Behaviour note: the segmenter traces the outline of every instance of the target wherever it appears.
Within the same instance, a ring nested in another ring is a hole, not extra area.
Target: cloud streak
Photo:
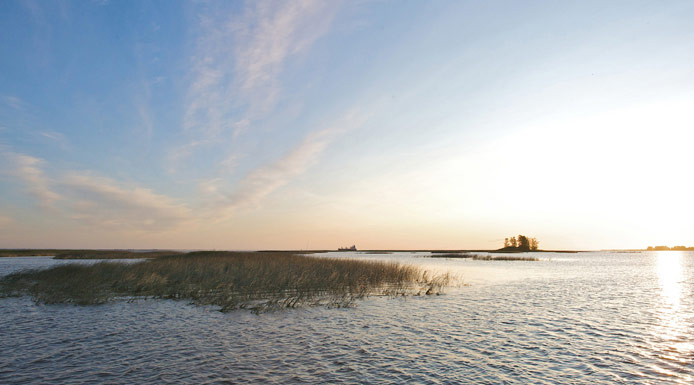
[[[346,132],[363,124],[369,116],[352,110],[334,125],[322,130],[310,133],[297,145],[275,161],[260,167],[247,174],[239,183],[235,192],[227,196],[227,198],[219,203],[224,209],[225,217],[232,216],[234,212],[242,208],[258,206],[269,195],[286,184],[290,183],[292,179],[306,172],[312,165],[316,163],[324,151],[333,141]]]
[[[14,220],[11,217],[2,215],[0,213],[0,229],[10,228],[8,227],[13,224]]]
[[[103,227],[125,230],[150,231],[159,231],[177,227],[192,220],[192,211],[186,206],[165,195],[158,194],[149,189],[137,186],[126,187],[111,179],[87,174],[72,173],[63,179],[61,183],[71,200],[70,209],[73,219]]]
[[[62,133],[55,131],[40,131],[36,134],[41,138],[46,139],[53,143],[63,150],[69,149],[70,143],[66,137]]]
[[[239,189],[230,196],[229,209],[236,209],[240,207],[256,205],[264,198],[278,188],[288,183],[292,178],[305,172],[308,167],[312,165],[332,140],[332,133],[326,130],[308,135],[299,145],[292,149],[281,158],[274,162],[259,168],[251,172],[240,182]]]
[[[8,106],[13,109],[21,111],[25,109],[26,105],[26,103],[19,98],[15,96],[9,95],[0,95],[0,100],[4,105]]]
[[[192,79],[188,94],[188,102],[184,118],[185,130],[198,132],[204,137],[210,138],[228,130],[237,135],[245,130],[259,116],[271,110],[281,90],[280,76],[288,59],[307,51],[315,41],[327,32],[339,3],[314,0],[304,0],[295,2],[249,1],[239,16],[234,13],[210,9],[199,17],[200,31],[192,61]]]
[[[59,201],[62,197],[51,188],[52,181],[45,175],[43,168],[44,162],[42,159],[27,155],[10,152],[4,152],[2,157],[6,166],[2,171],[5,174],[15,177],[23,183],[25,191],[35,198],[43,208],[55,209],[55,201]]]
[[[236,67],[243,81],[242,88],[247,89],[252,89],[260,87],[272,86],[282,69],[284,61],[289,57],[300,53],[308,49],[318,38],[327,32],[335,10],[329,6],[330,2],[309,0],[290,2],[283,2],[278,4],[269,2],[256,2],[254,8],[247,10],[246,18],[255,21],[252,23],[244,22],[235,27],[245,44],[240,44],[236,51]]]
[[[44,171],[45,161],[37,157],[5,151],[1,156],[6,166],[2,170],[3,174],[9,175],[23,184],[24,190],[38,202],[40,207],[49,210],[47,214],[57,216],[64,219],[69,218],[81,224],[99,228],[103,230],[134,232],[156,232],[168,230],[193,221],[193,214],[190,208],[170,197],[156,193],[150,189],[133,185],[126,185],[115,180],[86,173],[69,172],[60,177],[52,179],[47,177]]]

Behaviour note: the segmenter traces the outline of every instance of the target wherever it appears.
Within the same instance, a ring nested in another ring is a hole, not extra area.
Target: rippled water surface
[[[0,383],[249,383],[520,383],[551,384],[557,383],[694,384],[694,252],[600,253],[539,254],[540,262],[502,262],[422,258],[423,254],[330,254],[334,256],[396,260],[438,271],[451,271],[470,285],[449,289],[444,296],[368,299],[349,309],[307,308],[255,315],[245,311],[221,313],[215,307],[197,307],[174,301],[119,302],[100,306],[36,305],[28,298],[0,299]],[[0,275],[26,268],[66,262],[38,258],[0,258]]]

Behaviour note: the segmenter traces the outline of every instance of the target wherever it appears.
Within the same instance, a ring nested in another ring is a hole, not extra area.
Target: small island
[[[533,252],[538,251],[538,247],[539,243],[536,238],[530,238],[523,235],[518,235],[518,237],[512,237],[504,239],[504,246],[500,249],[496,250],[496,252],[512,253],[529,252]]]

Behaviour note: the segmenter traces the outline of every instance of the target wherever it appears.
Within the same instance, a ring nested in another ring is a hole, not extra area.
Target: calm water
[[[694,253],[672,252],[632,254],[616,253],[540,254],[541,262],[501,262],[429,259],[410,254],[346,254],[358,258],[394,259],[460,275],[469,285],[451,289],[443,296],[404,298],[371,298],[350,309],[308,308],[257,315],[244,311],[222,314],[212,307],[197,307],[174,301],[144,301],[89,307],[59,305],[37,306],[28,299],[0,299],[0,383],[184,383],[453,383],[515,383],[553,384],[557,383],[694,384]],[[57,263],[47,258],[0,258],[0,275],[22,268]]]

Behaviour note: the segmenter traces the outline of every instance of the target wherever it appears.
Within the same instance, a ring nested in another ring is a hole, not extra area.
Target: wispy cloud
[[[176,173],[183,161],[206,147],[239,140],[245,134],[251,132],[258,120],[272,114],[282,93],[282,76],[289,60],[307,52],[317,39],[326,34],[340,5],[340,1],[304,0],[289,2],[263,0],[246,2],[241,9],[226,9],[226,3],[203,3],[202,9],[196,16],[197,23],[189,76],[189,84],[183,116],[183,123],[185,142],[172,148],[169,152],[167,162],[168,173]]]
[[[338,137],[351,129],[362,125],[369,115],[352,111],[334,125],[325,129],[308,134],[302,141],[283,156],[275,161],[253,170],[240,181],[235,192],[229,195],[225,200],[219,203],[225,207],[225,216],[233,215],[233,212],[241,208],[257,206],[261,203],[263,199],[276,190],[290,182],[294,178],[304,173],[316,162],[327,147]]]
[[[71,200],[70,206],[71,214],[74,219],[101,226],[117,228],[122,230],[157,231],[173,228],[191,220],[192,212],[188,207],[167,196],[156,193],[149,189],[136,186],[126,187],[114,180],[107,178],[81,173],[72,173],[63,179],[61,183]]]
[[[266,196],[278,188],[284,185],[294,177],[303,173],[317,159],[332,139],[330,131],[322,131],[308,135],[298,146],[291,150],[281,158],[274,162],[259,168],[247,175],[241,182],[238,191],[230,197],[229,208],[234,209],[243,206],[256,205]]]
[[[203,180],[198,183],[198,189],[202,197],[207,200],[217,200],[222,199],[223,195],[220,187],[223,181],[222,178],[213,178],[211,179]]]
[[[55,131],[40,131],[36,134],[41,138],[46,139],[54,143],[61,148],[65,150],[69,148],[69,142],[67,138],[62,133]]]
[[[25,109],[26,103],[21,99],[15,96],[9,95],[0,95],[0,102],[5,105],[15,110],[23,111]]]
[[[2,173],[13,177],[24,185],[24,189],[45,209],[49,209],[51,214],[66,218],[70,218],[82,224],[109,230],[149,232],[164,231],[193,221],[193,214],[190,208],[170,197],[156,193],[150,189],[134,185],[130,185],[111,179],[87,173],[69,172],[58,177],[48,178],[44,171],[45,161],[32,156],[5,151],[1,155],[4,165]]]
[[[11,217],[0,214],[0,229],[4,229],[8,227],[12,224],[14,223],[14,221]]]
[[[65,141],[65,136],[60,133],[53,131],[43,131],[38,134],[46,138],[59,142]]]
[[[228,129],[237,134],[244,131],[261,113],[266,113],[272,108],[281,89],[279,78],[288,58],[304,52],[321,36],[327,32],[338,5],[335,1],[305,0],[296,2],[249,1],[242,13],[220,12],[216,9],[199,16],[200,33],[192,60],[192,79],[188,94],[188,103],[184,118],[184,128],[198,132],[204,137],[213,137]]]
[[[223,174],[233,174],[240,162],[243,156],[237,153],[230,155],[220,163],[220,167]]]
[[[167,171],[170,175],[176,173],[179,163],[183,160],[189,157],[194,151],[208,142],[207,140],[194,140],[188,143],[174,148],[168,152],[167,159]]]
[[[141,134],[150,139],[154,131],[155,121],[151,106],[152,100],[152,89],[164,81],[166,77],[159,75],[151,75],[147,73],[148,65],[152,63],[152,46],[143,42],[137,42],[134,46],[133,51],[136,62],[135,66],[135,70],[138,80],[132,99],[133,106],[140,120],[140,127],[137,127],[136,134]]]
[[[151,94],[151,86],[149,82],[143,80],[140,94],[136,95],[133,100],[134,104],[143,126],[146,137],[151,137],[154,130],[154,125],[150,106]]]
[[[306,0],[291,2],[254,2],[254,7],[247,10],[244,22],[232,26],[245,44],[238,44],[236,51],[236,64],[237,70],[242,80],[242,89],[266,88],[266,98],[273,94],[276,78],[282,70],[284,61],[289,57],[300,53],[306,50],[322,35],[327,31],[336,8],[330,6],[336,2]],[[248,23],[249,18],[254,23]]]
[[[54,203],[62,197],[51,188],[52,182],[45,174],[42,168],[45,162],[41,159],[32,156],[6,151],[2,153],[5,166],[1,171],[5,174],[10,175],[20,180],[23,184],[26,192],[35,197],[41,206],[45,208],[55,208]]]

